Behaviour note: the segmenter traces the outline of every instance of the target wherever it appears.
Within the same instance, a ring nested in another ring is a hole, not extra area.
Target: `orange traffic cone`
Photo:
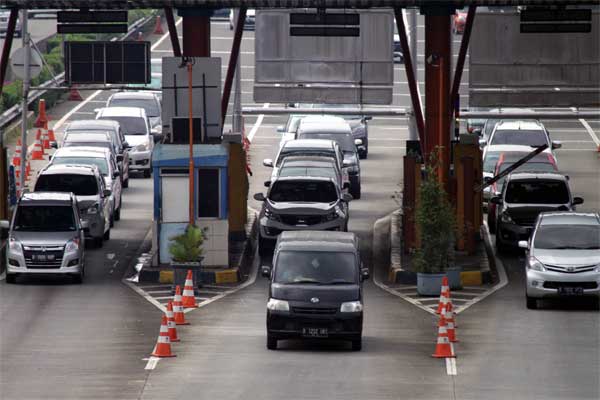
[[[22,146],[21,141],[22,140],[18,139],[17,144],[15,149],[15,153],[13,157],[12,164],[13,166],[18,167],[21,165],[21,150]]]
[[[48,119],[46,113],[45,99],[40,99],[39,102],[38,108],[39,114],[34,124],[34,127],[47,129],[48,123]]]
[[[31,170],[30,162],[28,160],[27,162],[25,171],[25,175],[26,179],[28,179],[30,178]]]
[[[164,32],[162,28],[161,17],[159,14],[156,19],[156,21],[154,31],[153,33],[156,34],[164,34]]]
[[[445,309],[440,316],[440,320],[443,318],[445,322],[447,330],[448,336],[450,342],[459,342],[456,338],[455,328],[455,322],[451,303],[448,303]]]
[[[55,143],[57,142],[56,139],[55,135],[53,131],[53,129],[49,129],[47,133],[48,133],[48,137],[50,141]]]
[[[167,306],[166,317],[167,315],[168,330],[170,342],[176,342],[180,341],[180,340],[177,335],[176,324],[174,318],[172,301],[169,301]]]
[[[163,315],[162,317],[160,330],[156,345],[151,355],[157,357],[175,357],[175,355],[171,353],[171,348],[170,339],[168,331],[168,323],[166,315]]]
[[[46,130],[42,134],[42,146],[44,150],[49,150],[50,148],[50,141]]]
[[[185,321],[185,316],[184,309],[182,305],[181,288],[177,284],[173,302],[174,320],[177,325],[189,325],[190,323]]]
[[[435,352],[431,357],[440,358],[455,357],[454,350],[452,344],[449,340],[446,326],[438,326],[438,334],[436,347]]]
[[[70,90],[68,100],[71,101],[82,101],[83,99],[81,95],[77,89],[75,85],[73,85]]]
[[[40,140],[36,140],[33,150],[31,154],[31,160],[44,160],[43,155],[44,157],[44,150],[42,146],[42,144]]]
[[[20,183],[20,179],[15,179],[16,197],[19,198],[20,198],[21,188]]]
[[[450,303],[450,291],[447,277],[445,276],[444,275],[442,282],[441,292],[437,310],[436,311],[437,314],[440,314],[445,307],[445,306],[449,301]]]
[[[192,271],[188,270],[185,282],[183,294],[182,299],[182,306],[186,308],[196,308],[197,306],[195,298],[193,278]]]

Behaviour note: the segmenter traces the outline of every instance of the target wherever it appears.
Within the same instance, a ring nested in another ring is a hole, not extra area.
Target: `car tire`
[[[101,237],[97,237],[99,238],[93,238],[93,242],[95,247],[98,248],[102,248],[103,246],[103,238]]]
[[[128,188],[129,186],[129,178],[125,179],[127,180],[124,180],[122,184],[123,188]]]
[[[6,283],[9,284],[15,284],[16,282],[17,274],[8,274],[7,272],[6,277]]]
[[[113,209],[113,210],[109,219],[109,226],[112,228],[114,225],[115,218],[115,214],[116,210]]]
[[[352,340],[351,344],[352,348],[352,351],[361,351],[362,347],[362,338],[357,339],[353,340]]]
[[[147,169],[143,171],[143,177],[146,178],[150,178],[151,176],[151,170],[149,169]]]
[[[360,182],[359,184],[351,187],[350,189],[350,193],[355,200],[360,199],[361,197],[361,187]]]
[[[276,350],[277,348],[278,340],[270,335],[267,335],[267,349],[272,350]]]
[[[82,284],[83,282],[84,276],[83,272],[78,273],[80,274],[74,274],[72,275],[73,281],[76,284]]]
[[[110,240],[110,229],[109,229],[104,233],[103,238],[103,240],[107,241]]]
[[[121,218],[121,211],[122,203],[122,199],[121,197],[119,204],[120,204],[118,209],[116,211],[115,209],[114,217],[114,221],[119,221]]]
[[[526,296],[526,303],[527,309],[531,309],[534,310],[538,308],[538,303],[536,298],[531,298],[533,297]]]
[[[496,232],[496,220],[494,215],[490,213],[488,213],[487,220],[488,224],[488,228],[490,232]]]

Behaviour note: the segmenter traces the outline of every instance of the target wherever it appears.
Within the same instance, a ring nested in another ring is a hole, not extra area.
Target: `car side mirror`
[[[271,181],[264,181],[264,186],[268,188],[269,186],[270,188],[271,182]]]
[[[270,279],[271,277],[271,268],[268,266],[262,266],[261,269],[261,273],[262,277]]]
[[[92,111],[97,114],[101,109],[102,108],[96,108]]]
[[[112,193],[113,192],[109,189],[105,189],[103,193],[104,198],[105,197],[109,197]]]
[[[361,280],[368,280],[370,276],[369,269],[367,268],[362,268],[361,271]]]
[[[349,202],[353,200],[353,196],[351,194],[347,193],[343,193],[342,196],[342,200],[345,202]]]
[[[522,240],[518,242],[518,247],[524,249],[528,249],[528,242],[523,240]]]
[[[253,197],[255,200],[260,201],[262,202],[266,200],[266,199],[263,193],[255,193]]]
[[[360,139],[355,139],[354,142],[355,145],[358,146],[362,145],[363,143],[364,142]]]
[[[476,135],[481,136],[482,134],[482,130],[480,129],[473,129],[472,133]]]
[[[124,156],[122,154],[118,154],[116,157],[117,162],[122,162],[124,160]]]
[[[277,128],[276,128],[278,133],[284,133],[285,131],[285,127],[281,125],[282,126],[277,126]]]
[[[487,143],[487,140],[483,139],[480,139],[479,142],[480,147],[485,147]]]
[[[501,198],[499,196],[495,196],[490,199],[490,203],[498,205],[501,205],[503,203]]]
[[[89,227],[89,222],[86,220],[80,220],[80,224],[82,229],[88,229]]]
[[[343,185],[343,189],[349,189],[350,187],[350,182],[344,182]]]
[[[562,142],[558,141],[552,141],[551,147],[554,151],[554,149],[558,149],[562,148]]]
[[[119,171],[114,171],[113,174],[113,179],[119,177],[121,175]]]
[[[584,199],[580,197],[574,197],[572,204],[573,205],[579,205],[584,203]]]
[[[129,148],[131,147],[127,141],[124,141],[122,144],[124,148]]]
[[[273,165],[273,160],[271,159],[264,159],[263,162],[263,166],[267,167],[271,167],[272,169]]]

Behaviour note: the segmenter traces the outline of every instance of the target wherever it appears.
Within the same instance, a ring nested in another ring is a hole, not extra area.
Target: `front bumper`
[[[264,216],[260,218],[260,236],[265,239],[276,240],[279,234],[284,231],[312,230],[327,231],[343,231],[347,221],[341,217],[334,220],[311,225],[290,225],[269,219]]]
[[[527,296],[537,298],[542,298],[565,297],[565,295],[559,293],[559,287],[570,288],[583,288],[581,296],[593,296],[600,297],[600,273],[596,272],[569,273],[565,273],[550,271],[537,271],[529,269],[526,272],[526,288]]]
[[[515,247],[518,246],[518,242],[521,240],[528,240],[533,230],[534,226],[521,225],[513,224],[499,221],[501,220],[498,217],[497,226],[498,228],[497,233],[496,240],[501,242],[502,244]]]
[[[152,151],[134,151],[129,153],[129,169],[136,170],[145,170],[151,168],[151,159]]]
[[[16,273],[21,274],[76,274],[81,272],[83,268],[83,261],[82,254],[74,252],[64,254],[59,267],[50,265],[42,266],[30,262],[26,262],[24,255],[7,251],[6,259],[7,263],[7,273],[12,274]]]
[[[359,339],[362,334],[363,313],[345,313],[337,312],[331,315],[308,315],[295,313],[292,306],[291,312],[271,311],[267,310],[267,331],[270,336],[279,339],[305,338],[310,339]],[[327,335],[322,337],[308,337],[303,334],[303,328],[308,328],[327,329]]]

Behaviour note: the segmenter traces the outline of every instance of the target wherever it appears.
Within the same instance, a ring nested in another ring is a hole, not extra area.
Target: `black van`
[[[262,266],[262,275],[270,279],[269,298],[267,305],[267,348],[276,350],[278,340],[302,338],[315,339],[339,339],[351,341],[353,351],[361,350],[362,344],[363,305],[362,298],[362,281],[369,278],[369,269],[362,268],[358,240],[355,234],[348,232],[300,231],[286,231],[280,234],[275,247],[273,259],[273,267]]]

